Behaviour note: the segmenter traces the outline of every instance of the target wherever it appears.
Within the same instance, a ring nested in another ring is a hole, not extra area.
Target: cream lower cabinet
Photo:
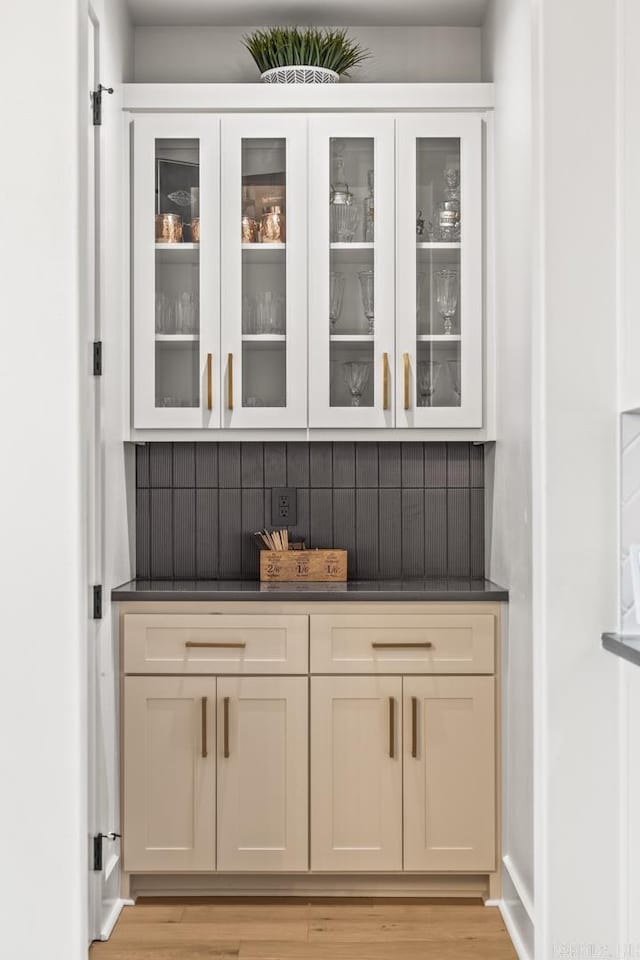
[[[402,767],[400,714],[402,702],[402,679],[391,677],[314,677],[311,681],[311,869],[321,871],[397,871],[402,869]]]
[[[218,678],[218,782],[217,787],[218,871],[306,871],[308,866],[308,681],[306,677]]]
[[[215,869],[216,854],[215,833],[215,786],[216,780],[215,713],[216,682],[214,678],[144,677],[126,677],[124,687],[126,728],[124,743],[124,863],[127,872],[180,871],[203,871]]]

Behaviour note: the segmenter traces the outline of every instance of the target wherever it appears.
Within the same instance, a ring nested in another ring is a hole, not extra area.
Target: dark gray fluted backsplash
[[[271,489],[276,486],[297,488],[297,524],[289,529],[290,537],[305,540],[311,547],[339,547],[349,550],[349,579],[413,577],[484,577],[484,447],[467,443],[375,443],[371,442],[207,443],[150,443],[136,448],[136,480],[137,578],[256,579],[258,574],[258,552],[252,532],[271,525]]]

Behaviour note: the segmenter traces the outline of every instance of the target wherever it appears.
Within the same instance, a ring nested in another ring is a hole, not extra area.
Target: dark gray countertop
[[[602,644],[605,649],[614,654],[635,664],[640,665],[640,636],[636,635],[625,635],[611,632],[602,634]]]
[[[413,579],[399,580],[349,581],[345,583],[261,583],[257,581],[225,580],[132,580],[113,589],[111,596],[112,601],[137,601],[258,600],[343,600],[392,601],[397,600],[420,601],[507,601],[509,591],[483,578],[475,580],[451,578],[447,579]]]

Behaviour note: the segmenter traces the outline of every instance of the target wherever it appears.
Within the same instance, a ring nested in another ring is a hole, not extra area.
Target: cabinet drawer
[[[311,615],[311,673],[372,674],[490,674],[494,672],[495,617],[491,614],[475,614],[357,615]]]
[[[124,671],[130,674],[303,674],[308,672],[308,618],[304,616],[189,614],[127,614],[124,618]]]

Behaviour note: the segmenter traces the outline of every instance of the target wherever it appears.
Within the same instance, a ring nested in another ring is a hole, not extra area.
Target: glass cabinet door
[[[222,225],[221,238],[222,288],[223,423],[224,427],[257,428],[307,427],[307,371],[306,342],[307,314],[306,285],[307,246],[306,241],[306,121],[303,116],[249,115],[222,118]]]
[[[134,121],[134,168],[133,191],[134,229],[132,268],[134,302],[133,423],[135,428],[216,427],[220,425],[219,372],[219,126],[218,119],[144,117]]]
[[[398,119],[397,297],[396,422],[398,427],[482,427],[483,312],[482,259],[482,178],[481,119],[477,117],[427,117],[405,116]]]
[[[395,202],[393,117],[345,116],[312,117],[309,122],[309,333],[310,427],[393,427],[393,392],[391,386],[394,343],[394,206]]]

